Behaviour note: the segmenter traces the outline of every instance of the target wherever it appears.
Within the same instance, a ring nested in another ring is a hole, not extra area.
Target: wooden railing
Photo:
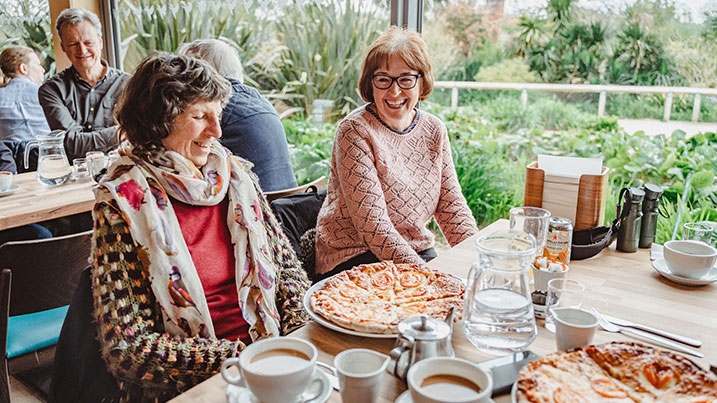
[[[558,84],[475,82],[436,81],[434,87],[439,88],[451,89],[451,107],[455,110],[458,106],[458,89],[493,90],[512,90],[521,91],[521,98],[523,105],[527,105],[528,91],[536,91],[570,93],[599,93],[598,116],[604,116],[607,94],[611,93],[656,94],[666,94],[664,109],[663,120],[670,121],[673,94],[695,94],[692,112],[692,122],[698,122],[702,95],[711,96],[717,96],[717,89],[713,88],[673,87],[645,86],[604,85],[570,84]]]

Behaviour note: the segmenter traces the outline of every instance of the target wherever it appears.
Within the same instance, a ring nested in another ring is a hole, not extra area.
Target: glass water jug
[[[533,342],[537,335],[537,330],[531,297],[529,271],[535,252],[535,237],[518,230],[495,232],[477,239],[476,244],[480,259],[472,265],[468,276],[463,315],[463,330],[466,337],[478,350],[495,355],[504,355],[521,351]]]
[[[30,150],[34,147],[38,147],[38,160],[36,177],[39,182],[48,186],[54,186],[62,184],[71,179],[72,172],[64,148],[64,143],[65,133],[62,131],[54,131],[46,135],[40,135],[34,140],[28,142],[25,149],[24,156],[24,164],[26,169],[29,168],[29,158]]]

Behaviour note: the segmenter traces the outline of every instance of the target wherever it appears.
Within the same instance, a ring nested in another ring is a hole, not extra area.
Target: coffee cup
[[[13,177],[13,173],[9,171],[0,171],[0,192],[4,192],[9,190],[11,188]]]
[[[556,330],[556,346],[558,350],[567,350],[579,347],[583,347],[591,344],[598,325],[598,319],[590,312],[582,309],[572,308],[559,308],[553,310],[553,318]]]
[[[390,360],[389,356],[377,352],[369,349],[357,348],[345,350],[336,355],[333,361],[334,368],[331,369],[334,375],[338,377],[340,386],[340,392],[343,403],[375,403],[378,399],[382,378]]]
[[[259,340],[251,344],[240,353],[239,357],[229,358],[222,363],[221,374],[227,382],[234,385],[247,387],[258,401],[268,403],[291,402],[312,402],[318,398],[321,393],[305,396],[305,391],[317,390],[322,391],[329,389],[328,381],[316,368],[316,363],[318,352],[314,345],[307,341],[291,337],[276,337]],[[235,371],[230,372],[230,368],[236,366],[239,370],[238,375],[234,375]],[[319,387],[309,387],[316,383],[320,383]]]
[[[701,241],[691,240],[671,240],[664,243],[663,253],[666,263],[671,272],[676,275],[692,279],[700,279],[711,270],[717,260],[717,249]]]
[[[453,357],[433,357],[419,361],[410,367],[407,377],[407,382],[413,402],[418,403],[481,403],[490,402],[493,384],[492,374],[481,369],[472,362],[464,359]]]

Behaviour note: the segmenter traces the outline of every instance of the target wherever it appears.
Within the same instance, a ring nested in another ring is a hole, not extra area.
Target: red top
[[[239,339],[248,345],[251,341],[248,324],[242,315],[238,303],[237,287],[235,281],[235,257],[227,222],[228,199],[214,206],[192,206],[173,199],[172,203],[181,228],[183,237],[187,245],[204,290],[215,332],[217,337],[232,340]]]

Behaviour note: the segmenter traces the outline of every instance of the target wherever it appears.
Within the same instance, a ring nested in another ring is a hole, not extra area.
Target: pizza
[[[453,306],[456,317],[460,317],[463,305],[464,284],[459,278],[417,264],[394,264],[391,260],[377,263],[360,265],[330,277],[310,296],[310,306],[313,311],[330,322],[345,328],[365,333],[384,334],[396,334],[398,322],[406,318],[418,315],[425,315],[436,318],[444,319]]]
[[[519,372],[515,387],[517,403],[538,402],[678,402],[700,403],[717,402],[717,376],[702,369],[688,359],[676,354],[633,342],[614,342],[550,354],[527,364]]]

